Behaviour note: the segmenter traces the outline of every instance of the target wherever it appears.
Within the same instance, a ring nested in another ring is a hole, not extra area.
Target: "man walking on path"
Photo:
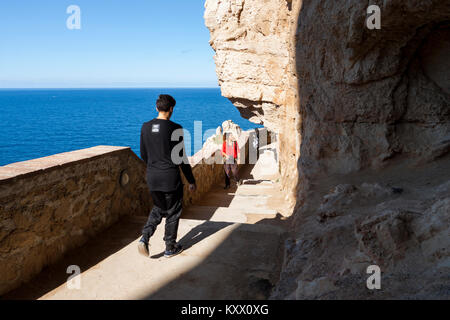
[[[169,120],[177,101],[170,95],[160,95],[156,103],[158,117],[143,124],[141,131],[140,144],[141,157],[147,166],[147,182],[153,202],[153,208],[150,213],[147,222],[142,231],[142,237],[138,246],[139,253],[149,257],[149,240],[164,216],[166,219],[164,240],[166,244],[165,257],[171,257],[181,253],[183,249],[176,241],[179,222],[182,210],[183,188],[180,172],[180,167],[189,185],[189,190],[192,192],[196,190],[195,180],[185,152],[182,130],[182,126]]]

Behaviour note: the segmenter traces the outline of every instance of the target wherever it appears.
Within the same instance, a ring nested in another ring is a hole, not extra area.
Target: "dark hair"
[[[232,133],[230,132],[226,132],[225,135],[225,140],[227,140],[233,137]]]
[[[170,110],[171,107],[175,107],[176,103],[176,101],[172,96],[164,94],[160,94],[156,102],[156,104],[158,111],[162,112],[166,112]]]

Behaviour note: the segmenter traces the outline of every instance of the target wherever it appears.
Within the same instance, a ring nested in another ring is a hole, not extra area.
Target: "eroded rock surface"
[[[313,177],[322,173],[348,173],[369,167],[378,168],[385,166],[393,158],[404,156],[430,160],[449,151],[450,138],[450,92],[448,88],[449,79],[450,33],[449,25],[450,5],[441,1],[417,1],[372,1],[381,7],[382,26],[380,30],[370,30],[365,27],[365,22],[367,3],[360,1],[335,2],[329,1],[304,1],[299,13],[298,40],[296,47],[296,68],[298,73],[303,129],[302,127],[301,172],[307,177]]]
[[[279,144],[283,151],[280,155],[281,161],[284,165],[281,169],[287,201],[295,201],[295,188],[298,179],[297,172],[297,160],[299,155],[300,143],[299,135],[293,133],[299,132],[300,125],[297,98],[297,79],[295,73],[295,49],[293,39],[296,27],[293,7],[291,1],[281,0],[262,1],[258,0],[207,0],[205,6],[205,22],[211,33],[210,43],[216,53],[215,57],[216,69],[223,96],[228,97],[238,109],[243,117],[253,122],[264,125],[271,131],[278,134]]]
[[[352,175],[337,176],[316,181],[316,185],[307,192],[308,199],[296,212],[292,238],[286,244],[286,256],[280,281],[273,295],[275,299],[363,299],[371,298],[384,299],[450,299],[450,183],[448,179],[448,170],[450,159],[446,158],[412,170],[401,165],[386,169],[382,172],[365,171]],[[372,264],[381,268],[381,290],[367,290],[366,283],[368,278],[367,269]]]
[[[444,0],[371,1],[381,8],[381,30],[369,30],[365,25],[368,3],[363,1],[291,0],[206,0],[205,20],[211,32],[211,44],[216,52],[217,73],[223,94],[231,100],[245,118],[263,124],[278,134],[281,177],[287,196],[296,202],[292,222],[292,239],[286,243],[286,257],[281,279],[273,294],[274,298],[450,298],[449,259],[449,209],[450,93],[449,89],[450,23],[450,7]],[[379,264],[383,274],[382,290],[371,291],[366,288],[366,267],[371,264]]]

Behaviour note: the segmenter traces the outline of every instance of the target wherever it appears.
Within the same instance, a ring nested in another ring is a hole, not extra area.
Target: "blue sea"
[[[159,94],[170,94],[178,101],[171,119],[180,124],[191,134],[191,154],[199,150],[199,144],[194,145],[194,121],[202,121],[202,131],[217,128],[223,121],[231,119],[245,130],[260,127],[242,118],[236,108],[225,98],[221,96],[219,88],[191,89],[184,88],[168,89],[4,89],[0,90],[0,166],[11,163],[99,145],[128,146],[139,156],[139,146],[140,130],[143,123],[156,117],[155,102]]]

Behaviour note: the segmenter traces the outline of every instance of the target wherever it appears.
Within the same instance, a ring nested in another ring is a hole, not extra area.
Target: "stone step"
[[[244,195],[232,193],[222,193],[210,192],[208,196],[196,203],[196,205],[201,206],[207,206],[226,207],[243,210],[244,211],[249,210],[253,210],[259,208],[266,208],[267,204],[268,196],[262,195]]]
[[[253,186],[251,185],[258,186],[273,186],[274,184],[274,182],[270,180],[266,179],[267,180],[251,179],[244,179],[243,182],[243,186]]]
[[[234,208],[218,207],[210,206],[191,206],[183,211],[182,218],[189,219],[230,222],[248,223],[249,221],[247,215],[249,214],[261,216],[266,219],[275,218],[277,213],[276,210],[273,210],[261,208],[256,208],[245,210],[238,209]]]
[[[242,223],[246,223],[247,219],[246,215],[239,210],[235,210],[228,208],[224,207],[202,206],[191,206],[184,210],[182,217],[184,219],[204,220],[213,221],[233,222]]]
[[[245,184],[245,180],[242,185],[239,187],[240,189],[243,188],[252,189],[263,190],[272,189],[274,188],[274,184],[270,183],[271,184],[255,183],[251,183]]]
[[[179,239],[185,250],[178,256],[168,259],[162,257],[165,246],[163,240],[164,228],[162,223],[150,241],[151,258],[140,256],[137,251],[138,237],[131,241],[126,241],[114,230],[109,231],[96,243],[100,246],[119,245],[121,249],[116,250],[99,262],[86,270],[82,269],[80,290],[69,290],[64,283],[39,298],[42,299],[196,299],[255,299],[268,298],[270,285],[276,282],[283,251],[283,230],[275,226],[192,220],[182,219],[179,226]],[[132,217],[130,223],[139,224],[145,222],[145,217]],[[87,245],[84,252],[85,255],[96,254],[89,251],[91,247]]]
[[[253,186],[250,188],[241,186],[236,190],[234,194],[236,195],[249,196],[271,196],[277,193],[279,191],[273,186],[263,187],[257,186]]]

